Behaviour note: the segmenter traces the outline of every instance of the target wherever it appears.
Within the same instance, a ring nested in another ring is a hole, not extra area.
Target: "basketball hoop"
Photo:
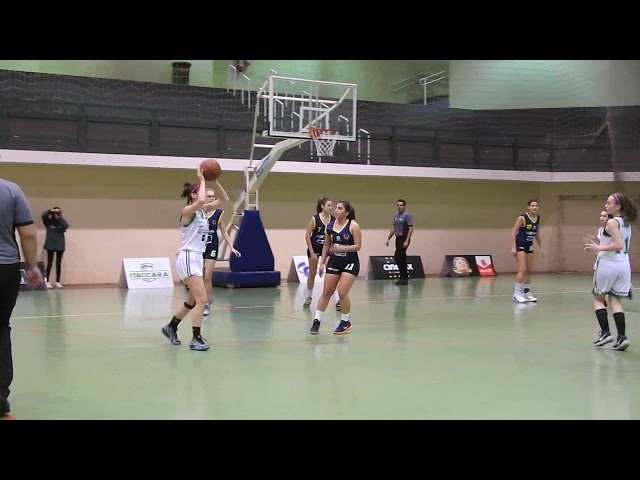
[[[317,153],[317,155],[321,157],[326,156],[333,156],[334,149],[337,141],[337,130],[314,128],[316,127],[309,127],[309,135],[315,144]]]

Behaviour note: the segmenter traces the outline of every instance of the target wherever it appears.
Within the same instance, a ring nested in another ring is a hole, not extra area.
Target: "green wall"
[[[246,74],[251,80],[251,90],[257,90],[270,74],[270,69],[277,70],[277,75],[327,81],[354,83],[358,85],[358,96],[360,100],[400,103],[415,100],[417,93],[417,85],[410,89],[397,93],[392,92],[392,85],[412,75],[434,73],[448,68],[448,62],[417,60],[250,60],[250,65]],[[161,83],[172,83],[172,60],[0,60],[0,69],[66,75],[95,77]],[[227,67],[235,60],[183,60],[192,63],[190,74],[190,86],[227,88]],[[435,94],[430,90],[429,95]]]
[[[54,74],[128,80],[159,83],[172,83],[172,60],[0,60],[0,69]],[[193,86],[211,87],[213,83],[213,70],[214,60],[187,60],[192,63],[190,79]]]
[[[450,65],[450,107],[478,110],[500,110],[505,109],[622,106],[640,105],[640,61],[636,60],[451,60]]]

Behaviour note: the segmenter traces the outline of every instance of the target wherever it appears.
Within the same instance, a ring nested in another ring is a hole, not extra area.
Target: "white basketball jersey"
[[[596,237],[599,241],[600,246],[601,245],[603,244],[602,240],[604,236],[603,234],[604,228],[605,227],[600,227],[597,232]],[[600,257],[602,256],[604,252],[597,252],[597,253],[596,257]]]
[[[611,261],[629,261],[628,251],[631,238],[631,227],[628,222],[625,221],[623,217],[613,217],[619,223],[621,237],[623,242],[623,246],[621,250],[615,251],[607,251],[599,252],[598,256],[602,259],[605,259]],[[612,240],[611,236],[603,234],[601,236],[600,245],[610,245]]]
[[[186,227],[182,225],[182,216],[180,220],[181,228],[181,251],[193,251],[205,253],[206,248],[206,244],[209,233],[209,223],[204,209],[199,209],[190,224]]]

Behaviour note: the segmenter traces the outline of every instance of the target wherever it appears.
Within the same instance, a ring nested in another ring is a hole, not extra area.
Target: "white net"
[[[309,130],[309,134],[316,148],[316,155],[320,157],[332,157],[334,154],[334,150],[337,139],[337,130],[320,129],[311,127]]]

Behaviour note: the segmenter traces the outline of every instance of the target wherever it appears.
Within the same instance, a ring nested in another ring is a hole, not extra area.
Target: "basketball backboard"
[[[277,76],[270,76],[258,93],[257,104],[261,118],[264,122],[263,135],[271,137],[301,138],[309,139],[308,126],[336,131],[337,141],[355,142],[357,132],[356,123],[357,85],[353,84]]]

